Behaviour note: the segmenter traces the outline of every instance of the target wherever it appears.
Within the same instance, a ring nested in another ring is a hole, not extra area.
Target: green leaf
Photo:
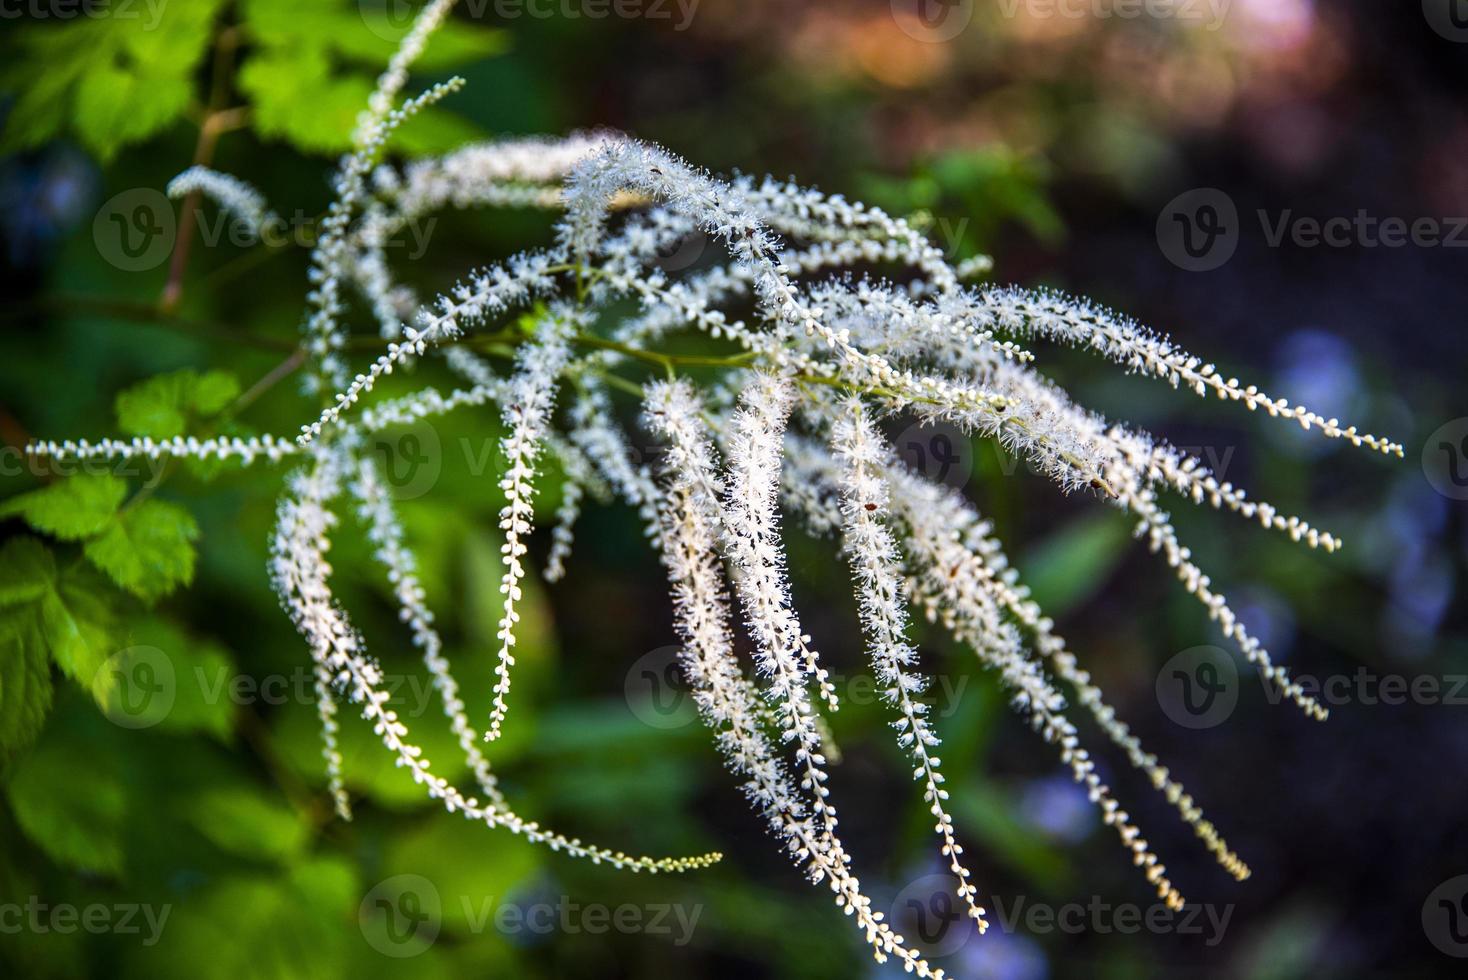
[[[188,387],[192,384],[193,371],[184,371],[154,377],[122,391],[116,396],[115,409],[120,428],[129,435],[157,438],[167,438],[182,434],[186,427],[184,404]]]
[[[486,28],[450,19],[438,31],[415,64],[416,68],[429,72],[451,69],[476,60],[502,54],[511,47],[511,34],[505,30]],[[360,23],[365,23],[368,29],[342,30],[329,35],[331,46],[345,57],[354,58],[371,65],[384,65],[411,28],[411,23],[389,24],[382,11],[372,9],[373,4],[359,3]]]
[[[241,786],[218,788],[204,793],[193,800],[187,809],[189,819],[204,836],[224,850],[247,857],[286,861],[301,855],[309,839],[310,829],[294,811],[264,796],[257,790]]]
[[[117,874],[123,871],[128,808],[126,774],[115,766],[99,763],[114,756],[108,746],[92,744],[93,740],[113,734],[88,725],[80,731],[58,718],[30,753],[19,761],[6,786],[7,799],[22,830],[44,853],[59,864],[87,871]]]
[[[268,139],[282,139],[307,152],[336,153],[349,149],[352,131],[374,85],[374,71],[386,64],[410,25],[389,23],[383,15],[351,3],[340,7],[323,4],[304,6],[291,0],[252,0],[244,5],[243,16],[260,48],[245,61],[237,81],[254,105],[251,121],[257,133]],[[393,146],[413,154],[443,152],[485,135],[480,126],[433,106],[409,121],[393,139]],[[449,22],[438,32],[416,65],[423,70],[434,71],[504,51],[508,37],[504,32]],[[358,70],[353,65],[364,65],[373,71]]]
[[[192,581],[196,557],[193,542],[198,536],[198,526],[188,511],[173,503],[148,499],[117,518],[101,536],[90,541],[83,547],[86,557],[123,589],[150,603]]]
[[[53,691],[50,668],[36,618],[33,611],[11,607],[0,611],[0,762],[10,759],[32,742],[41,730],[52,703]]]
[[[251,776],[240,770],[232,756],[203,739],[173,737],[119,727],[97,710],[83,693],[68,686],[58,690],[51,719],[33,748],[13,764],[8,783],[0,792],[8,795],[8,812],[37,849],[65,867],[126,877],[126,894],[137,899],[160,891],[179,896],[180,872],[196,883],[217,875],[222,854],[194,830],[185,815],[189,800],[203,788],[248,782]],[[4,851],[29,856],[4,816],[0,816],[0,836],[17,843]]]
[[[197,378],[192,393],[192,408],[202,417],[213,417],[230,405],[239,396],[240,386],[235,376],[226,371],[214,370],[205,373]]]
[[[115,636],[112,612],[105,599],[106,590],[98,576],[83,569],[64,573],[41,598],[40,611],[42,631],[52,658],[67,675],[87,689],[95,691],[98,674],[115,648]]]
[[[112,520],[126,493],[126,483],[111,474],[80,474],[0,503],[0,517],[20,515],[31,527],[65,541],[87,538],[103,531]]]
[[[92,691],[105,716],[125,728],[152,728],[175,732],[204,732],[226,742],[232,734],[235,720],[235,702],[231,697],[231,685],[237,674],[229,653],[211,641],[190,635],[171,621],[149,616],[136,622],[117,646],[124,647],[108,659],[106,673],[98,677]]]
[[[56,105],[66,98],[71,87],[85,70],[85,62],[80,60],[50,59],[53,69],[24,79],[23,67],[28,60],[17,56],[10,66],[11,70],[0,76],[0,89],[15,92],[15,99],[0,130],[0,152],[7,152],[39,145],[54,137],[65,122],[62,113],[56,111]]]
[[[329,61],[323,49],[314,47],[269,50],[251,58],[240,71],[237,82],[254,104],[252,123],[257,133],[265,138],[286,140],[305,152],[337,153],[348,149],[356,120],[372,91],[372,83],[366,75],[331,77]],[[310,99],[303,99],[300,94],[309,91]]]
[[[56,572],[55,563],[50,550],[38,539],[26,535],[8,540],[0,551],[0,606],[36,602],[53,587]]]
[[[210,975],[285,980],[343,976],[347,954],[357,945],[365,945],[353,922],[362,895],[354,867],[339,859],[318,859],[297,865],[287,876],[243,875],[217,878],[176,906],[158,943],[150,948],[134,942],[126,951],[131,974],[158,980],[196,980],[199,963],[209,963]]]
[[[186,77],[144,77],[119,68],[102,66],[84,75],[77,86],[72,120],[85,144],[104,162],[108,161],[122,145],[142,141],[166,128],[188,106],[192,92],[192,82]]]
[[[208,419],[214,417],[232,402],[239,392],[238,382],[229,372],[213,371],[201,375],[190,368],[150,378],[121,392],[116,398],[115,407],[119,425],[128,434],[161,439],[181,435],[187,431],[190,419]]]
[[[181,118],[193,96],[196,68],[207,50],[214,18],[223,0],[192,0],[184,4],[137,5],[129,17],[119,11],[108,17],[87,17],[63,24],[38,24],[6,46],[4,57],[8,70],[0,74],[0,90],[18,94],[16,106],[0,139],[0,149],[9,150],[34,146],[58,135],[64,121],[103,162],[111,159],[121,147],[150,138]]]
[[[303,5],[295,0],[246,0],[242,5],[243,17],[254,40],[266,47],[306,44],[327,48],[335,53],[373,68],[385,66],[413,25],[410,17],[390,17],[388,3],[339,0]],[[439,71],[504,52],[509,47],[510,33],[450,19],[437,30],[428,46],[415,62],[415,67],[425,71]]]
[[[112,647],[112,617],[101,582],[84,568],[58,575],[53,555],[37,538],[21,537],[7,542],[0,554],[0,607],[10,607],[14,615],[31,615],[36,629],[19,633],[21,639],[37,644],[43,656],[47,651],[63,672],[90,690]]]

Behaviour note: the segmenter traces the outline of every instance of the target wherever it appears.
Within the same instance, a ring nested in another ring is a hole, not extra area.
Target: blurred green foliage
[[[85,17],[69,23],[31,25],[0,44],[8,65],[0,74],[0,90],[15,96],[0,143],[0,152],[36,147],[61,135],[72,135],[105,163],[123,148],[146,141],[186,118],[197,119],[228,81],[229,57],[236,47],[246,47],[237,81],[250,127],[264,140],[280,140],[307,152],[339,152],[348,148],[350,132],[372,89],[373,80],[412,22],[388,16],[388,7],[340,0],[304,5],[287,0],[246,0],[229,6],[224,0],[192,0],[137,8],[137,16]],[[439,33],[418,66],[430,73],[502,52],[508,39],[503,31],[452,23]],[[398,135],[398,147],[411,152],[441,152],[484,134],[474,125],[437,106],[420,115]],[[200,66],[209,56],[215,50],[212,92],[199,82]],[[233,6],[230,27],[217,33],[216,21],[224,7]]]

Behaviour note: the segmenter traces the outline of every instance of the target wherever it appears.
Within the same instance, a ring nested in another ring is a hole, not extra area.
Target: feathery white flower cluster
[[[1053,292],[962,285],[988,269],[987,259],[953,266],[913,225],[878,210],[782,182],[716,179],[660,149],[609,133],[484,144],[398,170],[379,161],[387,137],[408,115],[456,87],[444,84],[394,109],[411,61],[451,4],[440,0],[425,8],[364,113],[314,254],[304,356],[335,399],[291,441],[274,437],[34,443],[33,454],[91,459],[135,456],[307,461],[286,484],[272,546],[271,578],[315,661],[330,789],[343,817],[351,813],[336,739],[338,698],[356,705],[398,763],[450,811],[596,861],[648,872],[700,868],[719,856],[652,860],[590,846],[523,821],[507,805],[480,744],[503,731],[544,453],[556,460],[563,486],[545,567],[551,582],[563,575],[584,498],[620,498],[639,512],[668,572],[685,670],[701,715],[750,801],[812,881],[825,882],[881,960],[893,955],[919,976],[941,976],[874,910],[840,838],[828,778],[836,756],[822,712],[840,702],[792,600],[780,515],[782,503],[817,533],[838,532],[850,566],[870,660],[967,912],[983,928],[984,906],[958,843],[908,617],[915,608],[976,654],[1060,755],[1165,902],[1184,901],[1068,719],[1064,682],[1104,733],[1176,809],[1227,871],[1241,879],[1250,873],[1187,792],[1123,724],[1023,585],[982,516],[959,494],[905,467],[885,442],[878,422],[899,413],[925,422],[946,421],[1030,460],[1062,490],[1092,492],[1122,510],[1260,672],[1313,716],[1326,715],[1246,629],[1179,539],[1158,499],[1163,490],[1240,513],[1313,548],[1338,549],[1338,538],[1253,500],[1182,451],[1084,408],[1041,373],[1020,340],[1058,340],[1091,349],[1137,372],[1245,405],[1371,450],[1400,455],[1402,447],[1248,387],[1121,316]],[[492,403],[503,420],[504,567],[493,702],[483,737],[471,724],[390,497],[365,451],[366,434]],[[485,803],[436,776],[389,703],[380,672],[330,588],[334,499],[350,491]],[[391,231],[438,208],[525,206],[562,209],[554,244],[478,271],[427,303],[394,279],[381,245]],[[462,383],[358,407],[381,379],[436,352]],[[349,377],[346,284],[389,342],[365,372]],[[614,393],[637,397],[646,427],[664,446],[657,464],[637,458],[613,407]],[[660,258],[691,232],[720,244],[725,255],[673,278]],[[260,214],[264,202],[217,175],[190,173],[177,186],[204,190],[238,213]],[[754,650],[752,672],[737,657],[732,624],[736,603]],[[675,353],[660,342],[678,331],[704,335],[699,353]],[[479,355],[501,354],[518,346],[508,377]],[[892,281],[852,277],[852,266],[883,267]],[[565,384],[574,396],[559,414],[556,395]]]
[[[196,191],[216,202],[220,207],[240,221],[249,234],[259,236],[270,225],[279,221],[278,217],[267,207],[263,195],[249,184],[235,177],[201,166],[194,166],[177,175],[167,186],[167,197],[180,198]]]
[[[972,873],[958,860],[964,849],[955,840],[953,821],[942,804],[950,795],[941,786],[940,759],[929,751],[941,743],[928,721],[928,705],[919,699],[927,683],[911,670],[917,663],[917,652],[907,640],[908,623],[907,598],[899,547],[888,525],[890,489],[882,476],[893,464],[859,397],[852,397],[831,428],[833,450],[842,467],[841,480],[843,547],[850,559],[857,585],[859,609],[868,638],[875,676],[883,688],[884,698],[900,711],[894,726],[899,733],[898,743],[909,751],[916,765],[914,777],[925,781],[924,799],[937,823],[934,828],[942,840],[942,851],[959,883],[957,890],[982,933],[987,927],[984,908],[977,902],[977,889],[968,881]]]
[[[535,464],[539,454],[539,444],[553,408],[558,380],[570,356],[569,329],[581,319],[571,309],[553,309],[534,339],[521,348],[516,371],[504,396],[503,421],[508,431],[501,445],[509,466],[499,485],[508,500],[500,514],[500,527],[507,535],[502,551],[506,566],[500,591],[505,597],[497,638],[501,641],[494,693],[494,706],[486,739],[497,739],[507,709],[506,700],[510,685],[510,668],[514,666],[515,627],[520,618],[515,606],[522,597],[520,583],[525,571],[521,560],[528,549],[525,539],[532,529]]]

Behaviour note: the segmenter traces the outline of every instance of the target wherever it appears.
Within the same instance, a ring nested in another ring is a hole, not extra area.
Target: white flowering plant
[[[158,436],[137,420],[130,438],[35,440],[26,452],[54,462],[141,460],[219,470],[235,465],[285,469],[267,571],[283,608],[307,645],[331,801],[343,820],[353,816],[338,737],[358,713],[396,764],[451,814],[593,862],[639,873],[698,872],[722,856],[639,857],[522,819],[490,766],[491,747],[515,721],[517,643],[528,576],[564,576],[583,499],[618,499],[635,510],[666,573],[680,647],[678,662],[716,746],[759,818],[809,881],[826,886],[881,961],[891,957],[921,976],[942,976],[875,906],[860,882],[827,781],[833,754],[828,718],[843,702],[792,600],[784,519],[830,539],[849,569],[869,664],[932,825],[935,848],[976,928],[987,927],[984,881],[958,837],[939,753],[942,734],[929,711],[912,614],[933,622],[999,678],[1015,708],[1056,751],[1162,902],[1179,909],[1185,900],[1134,818],[1103,779],[1071,716],[1084,713],[1165,798],[1227,873],[1242,881],[1251,871],[1166,766],[1123,723],[1008,560],[992,526],[966,496],[904,465],[883,432],[890,418],[953,426],[1030,463],[1059,489],[1119,509],[1258,673],[1311,717],[1327,713],[1261,646],[1178,537],[1166,509],[1171,498],[1234,512],[1309,548],[1336,551],[1339,539],[1215,476],[1200,460],[1142,431],[1084,408],[1039,370],[1033,346],[1052,341],[1084,349],[1131,371],[1379,453],[1401,456],[1401,446],[1242,383],[1122,315],[1059,292],[984,284],[986,258],[954,264],[907,219],[781,180],[713,177],[660,148],[610,132],[481,143],[395,167],[384,147],[403,124],[463,85],[457,78],[404,99],[407,72],[453,4],[440,0],[425,7],[375,86],[340,166],[311,260],[309,304],[289,370],[301,369],[306,416],[298,433]],[[498,497],[504,573],[496,597],[496,649],[450,664],[406,528],[369,445],[377,435],[450,413],[496,412],[503,429]],[[192,576],[194,522],[180,507],[141,496],[123,506],[120,480],[74,477],[0,504],[40,532],[82,542],[90,563],[144,599],[164,595]],[[474,783],[462,786],[437,772],[391,697],[371,648],[397,642],[360,633],[334,588],[331,549],[344,511],[360,519]],[[445,208],[539,208],[557,215],[553,243],[468,273],[444,295],[426,299],[395,277],[385,244],[406,225]],[[170,409],[206,421],[249,405],[228,377],[184,371],[137,395],[135,417]],[[170,195],[199,195],[257,231],[275,219],[262,194],[240,179],[195,166],[172,181]],[[0,593],[8,608],[36,601],[41,629],[23,655],[86,676],[48,616],[56,601],[15,588]],[[439,358],[460,382],[384,400],[379,384]],[[675,275],[662,259],[691,235],[719,246],[721,259]],[[546,552],[533,561],[538,492],[552,473],[562,482]],[[454,671],[493,673],[493,700],[484,718],[468,710]],[[6,545],[6,577],[49,561],[30,538]],[[682,353],[677,336],[693,331],[710,341],[698,354]],[[650,438],[661,448],[654,460],[638,460],[629,447]],[[360,372],[350,359],[367,342],[379,348]],[[642,434],[622,426],[632,405]],[[11,743],[26,738],[8,713]]]

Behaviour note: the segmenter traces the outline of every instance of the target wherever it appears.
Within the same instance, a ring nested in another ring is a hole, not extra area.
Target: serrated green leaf
[[[34,611],[29,609],[10,607],[0,611],[0,762],[10,759],[32,742],[41,730],[52,703],[53,689],[49,663]]]
[[[105,162],[123,146],[146,139],[179,120],[191,100],[195,84],[194,71],[207,50],[213,21],[222,0],[192,0],[185,4],[139,5],[132,16],[85,17],[60,25],[43,24],[21,36],[6,54],[9,70],[0,75],[0,89],[19,94],[14,113],[8,121],[0,145],[5,149],[33,146],[58,134],[63,121]]]
[[[69,90],[84,71],[85,63],[79,61],[57,63],[55,70],[43,73],[23,86],[6,77],[0,84],[4,90],[18,89],[0,132],[0,152],[8,152],[37,146],[54,137],[66,120],[55,106],[67,98]]]
[[[95,690],[98,674],[115,647],[114,619],[100,580],[83,570],[64,574],[42,597],[39,606],[41,629],[52,658],[64,673],[89,690]]]
[[[252,0],[244,6],[244,17],[261,48],[246,61],[239,74],[239,86],[253,102],[252,124],[261,137],[286,140],[304,151],[338,153],[350,148],[350,136],[374,84],[373,73],[340,65],[342,59],[374,69],[386,64],[410,23],[392,24],[353,3],[344,8],[321,5],[305,8],[289,0]],[[485,135],[480,126],[432,106],[407,123],[393,138],[394,147],[414,154],[443,152]],[[417,65],[431,71],[503,51],[507,37],[503,32],[449,22],[439,31]]]
[[[0,517],[19,515],[32,527],[65,541],[78,540],[101,533],[112,520],[126,493],[126,483],[111,474],[80,474],[7,500],[0,504]]]
[[[124,145],[143,141],[164,129],[180,116],[189,103],[192,93],[192,81],[186,77],[143,77],[122,69],[103,66],[84,74],[77,85],[72,120],[84,144],[105,163]]]
[[[59,575],[51,552],[36,538],[22,537],[7,542],[0,554],[0,606],[35,617],[37,633],[26,635],[39,640],[62,671],[89,690],[111,651],[113,618],[105,597],[106,589],[96,574],[82,567]]]
[[[162,439],[185,434],[190,419],[208,419],[218,414],[232,402],[239,392],[238,381],[229,372],[211,371],[201,375],[189,368],[152,377],[119,393],[114,403],[119,425],[128,434]]]
[[[0,90],[15,97],[0,133],[0,151],[7,152],[36,146],[56,135],[66,121],[58,107],[69,108],[72,90],[88,68],[87,49],[95,51],[106,35],[106,26],[86,17],[82,22],[63,26],[56,24],[36,24],[14,44],[7,44],[0,67]],[[5,42],[17,41],[18,35],[7,33]],[[47,66],[45,71],[37,71],[39,65]]]
[[[202,59],[206,51],[216,13],[226,0],[190,0],[185,4],[157,4],[157,13],[136,18],[137,23],[119,32],[118,39],[129,60],[144,71],[186,74]]]
[[[357,119],[373,88],[372,82],[366,74],[331,77],[328,58],[321,48],[301,46],[269,50],[253,57],[244,65],[238,77],[239,86],[253,101],[252,124],[261,137],[286,140],[306,152],[340,152],[349,148],[351,135]],[[310,98],[302,98],[302,92],[310,92]]]
[[[185,411],[188,393],[192,386],[194,372],[187,370],[150,378],[119,393],[115,400],[115,410],[120,428],[129,435],[166,438],[182,434],[186,427]]]
[[[56,574],[55,560],[49,549],[38,539],[26,536],[11,538],[0,550],[0,606],[31,603],[37,601],[53,587]]]
[[[225,371],[213,370],[200,375],[194,383],[192,394],[192,408],[199,416],[207,418],[216,415],[230,405],[240,394],[240,385],[235,376]]]
[[[192,581],[195,563],[195,550],[192,543],[198,536],[198,525],[188,511],[173,503],[149,499],[119,516],[102,535],[91,540],[84,547],[85,556],[119,586],[147,602],[151,602]]]
[[[252,37],[264,47],[307,45],[324,48],[370,67],[385,66],[411,28],[412,17],[389,17],[386,4],[346,0],[303,5],[293,0],[247,0],[242,5],[242,15]],[[426,71],[439,71],[504,52],[510,45],[509,32],[449,19],[435,33],[433,39],[416,61],[414,67]]]

